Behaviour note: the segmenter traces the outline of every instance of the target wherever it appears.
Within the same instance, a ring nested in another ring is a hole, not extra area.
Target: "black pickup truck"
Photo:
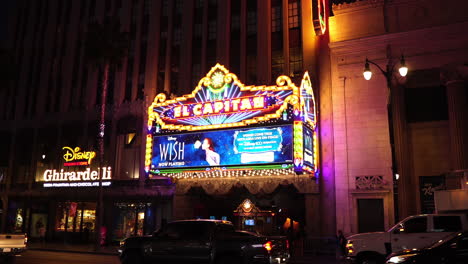
[[[289,263],[289,245],[285,237],[267,237],[244,231],[236,231],[231,222],[220,220],[186,220],[171,222],[151,236],[137,237],[131,237],[121,242],[121,246],[119,250],[121,264],[158,263],[170,264],[177,263],[233,264],[278,264]]]

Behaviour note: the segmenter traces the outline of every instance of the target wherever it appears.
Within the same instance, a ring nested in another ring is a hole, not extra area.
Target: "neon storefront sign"
[[[44,171],[42,175],[43,187],[98,187],[101,180],[102,186],[107,186],[111,185],[112,171],[111,167],[104,167],[95,169],[87,168],[83,170],[73,171],[67,171],[63,169],[58,170],[54,169],[48,169]]]

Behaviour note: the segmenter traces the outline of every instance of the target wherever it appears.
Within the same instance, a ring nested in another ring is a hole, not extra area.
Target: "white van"
[[[455,232],[463,231],[468,229],[467,217],[465,215],[449,214],[425,214],[423,215],[417,215],[408,217],[398,223],[386,232],[375,232],[355,234],[349,237],[346,247],[347,255],[347,259],[353,263],[367,264],[372,263],[384,263],[385,256],[391,253],[408,249],[421,248],[428,246],[441,239]]]

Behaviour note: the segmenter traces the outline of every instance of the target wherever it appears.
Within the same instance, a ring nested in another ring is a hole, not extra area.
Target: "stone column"
[[[441,79],[446,87],[448,107],[450,139],[451,165],[453,171],[468,170],[468,87],[468,65],[447,65],[441,69]],[[448,181],[447,186],[449,189],[458,187],[458,179],[457,182]]]
[[[393,127],[388,129],[393,129],[393,149],[396,166],[396,170],[392,173],[399,173],[399,179],[394,183],[396,188],[393,189],[394,195],[395,218],[389,223],[393,224],[393,220],[398,221],[410,215],[413,215],[417,213],[416,204],[409,201],[415,201],[417,197],[415,192],[412,189],[416,181],[413,177],[411,171],[410,144],[408,140],[408,132],[407,123],[405,115],[406,110],[405,105],[404,91],[405,87],[397,82],[393,82],[391,90],[391,106],[392,116],[388,118],[392,118],[391,123]],[[391,178],[395,181],[395,177],[393,174]]]

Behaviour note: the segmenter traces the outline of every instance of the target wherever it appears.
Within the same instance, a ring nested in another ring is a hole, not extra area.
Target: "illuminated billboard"
[[[151,170],[156,169],[190,167],[229,166],[235,165],[275,163],[292,163],[292,128],[289,124],[288,126],[241,129],[214,131],[161,136],[154,137],[153,150],[153,156],[151,166]]]
[[[169,97],[163,93],[157,95],[148,110],[148,116],[145,161],[145,170],[150,176],[155,174],[166,175],[184,173],[183,177],[204,177],[197,172],[208,171],[233,171],[266,169],[293,170],[297,173],[307,173],[318,176],[318,129],[316,119],[316,104],[309,74],[305,73],[300,86],[296,86],[288,76],[278,76],[275,85],[244,85],[236,76],[221,65],[216,64],[200,81],[191,93],[178,97]]]

